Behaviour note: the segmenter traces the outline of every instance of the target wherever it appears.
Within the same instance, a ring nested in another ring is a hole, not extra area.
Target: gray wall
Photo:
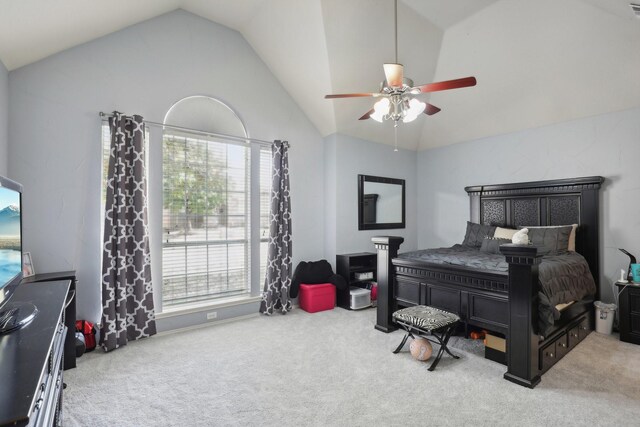
[[[622,247],[640,256],[640,170],[638,163],[640,157],[640,108],[628,110],[478,140],[420,152],[418,156],[418,241],[421,248],[449,246],[461,242],[464,236],[465,223],[469,218],[469,200],[464,190],[465,186],[600,175],[607,179],[601,192],[600,215],[601,291],[602,299],[612,301],[611,283],[619,276],[619,268],[625,268],[629,260],[616,249]]]
[[[9,96],[8,83],[8,72],[3,63],[0,60],[0,175],[6,176],[8,172],[7,170],[8,162],[8,100]]]
[[[9,76],[11,139],[9,175],[24,185],[24,220],[25,250],[32,252],[36,270],[43,272],[76,268],[79,274],[78,317],[97,320],[100,312],[100,208],[101,142],[99,111],[117,110],[130,114],[140,114],[148,120],[161,122],[166,112],[174,102],[188,95],[203,94],[221,99],[239,112],[251,136],[267,140],[286,139],[291,142],[290,157],[294,245],[294,261],[321,258],[323,253],[323,139],[240,34],[225,27],[183,11],[176,11],[125,29],[11,72]],[[151,144],[159,142],[159,132],[152,133]]]
[[[392,146],[373,142],[335,133],[325,138],[325,172],[332,175],[325,180],[329,186],[326,190],[329,195],[333,194],[335,201],[328,202],[325,212],[326,218],[329,224],[326,228],[326,236],[327,242],[335,241],[334,251],[324,253],[328,260],[334,265],[336,254],[366,251],[376,252],[370,238],[377,235],[393,235],[405,237],[405,241],[401,247],[401,252],[416,250],[418,241],[416,221],[417,203],[417,171],[416,152],[402,149],[395,153]],[[400,229],[359,231],[357,213],[357,178],[359,174],[405,179],[406,183],[406,228]]]

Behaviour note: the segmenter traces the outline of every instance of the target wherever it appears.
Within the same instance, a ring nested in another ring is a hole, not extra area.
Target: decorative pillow
[[[496,227],[495,233],[494,233],[493,237],[498,238],[507,239],[511,240],[513,237],[513,235],[519,230],[513,229],[498,227]]]
[[[499,246],[503,244],[511,243],[511,239],[500,238],[496,237],[487,237],[483,239],[480,251],[483,252],[495,254],[500,254]]]
[[[529,239],[532,244],[538,247],[538,253],[545,255],[554,254],[567,251],[568,250],[569,238],[573,227],[571,225],[567,226],[537,227],[527,227],[529,230]]]
[[[567,250],[573,252],[575,252],[575,246],[576,234],[578,226],[578,224],[573,224],[571,225],[572,229],[569,238]],[[537,227],[527,227],[530,228],[549,228],[566,227],[569,225],[565,225],[561,226],[557,226]],[[493,237],[497,237],[498,229],[496,229],[496,233]]]
[[[496,227],[494,226],[478,224],[467,221],[467,227],[465,236],[464,240],[462,244],[465,246],[480,248],[485,237],[493,237]]]

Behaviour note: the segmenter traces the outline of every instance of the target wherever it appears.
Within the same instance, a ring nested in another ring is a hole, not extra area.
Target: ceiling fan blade
[[[403,65],[394,63],[386,63],[383,64],[385,76],[388,86],[393,87],[403,87]]]
[[[426,103],[426,107],[424,111],[425,114],[430,116],[435,114],[442,110],[441,109],[429,103]]]
[[[464,78],[458,79],[448,81],[436,82],[418,86],[414,89],[419,89],[421,93],[426,93],[453,89],[466,87],[475,86],[477,82],[475,77],[468,77]]]
[[[374,109],[370,109],[369,111],[359,118],[359,120],[366,120],[370,118],[370,116],[374,111]]]
[[[347,98],[356,97],[375,97],[381,95],[378,93],[352,93],[350,94],[337,94],[325,95],[325,99]]]

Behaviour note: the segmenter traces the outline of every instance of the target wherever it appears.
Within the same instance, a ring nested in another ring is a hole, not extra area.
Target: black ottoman
[[[415,336],[425,338],[431,342],[439,344],[440,348],[435,359],[427,370],[433,371],[436,367],[442,356],[445,351],[455,359],[460,358],[451,353],[446,346],[460,319],[458,315],[443,310],[428,306],[420,305],[402,309],[394,312],[392,316],[395,323],[407,332],[400,344],[393,353],[396,354],[401,350],[409,337],[415,338]],[[437,342],[430,338],[435,338]]]

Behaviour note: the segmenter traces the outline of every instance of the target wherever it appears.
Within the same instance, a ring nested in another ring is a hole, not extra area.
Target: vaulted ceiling
[[[476,87],[436,93],[424,98],[443,109],[438,114],[399,126],[399,145],[411,149],[424,149],[640,106],[640,19],[635,18],[625,0],[399,0],[399,61],[405,65],[405,74],[419,84],[474,75],[479,80]],[[378,142],[393,144],[393,124],[356,120],[373,105],[371,99],[324,100],[324,94],[360,91],[377,91],[383,78],[382,63],[394,61],[393,0],[161,0],[55,0],[0,0],[0,60],[11,70],[150,18],[181,8],[239,31],[323,135],[336,132]]]

